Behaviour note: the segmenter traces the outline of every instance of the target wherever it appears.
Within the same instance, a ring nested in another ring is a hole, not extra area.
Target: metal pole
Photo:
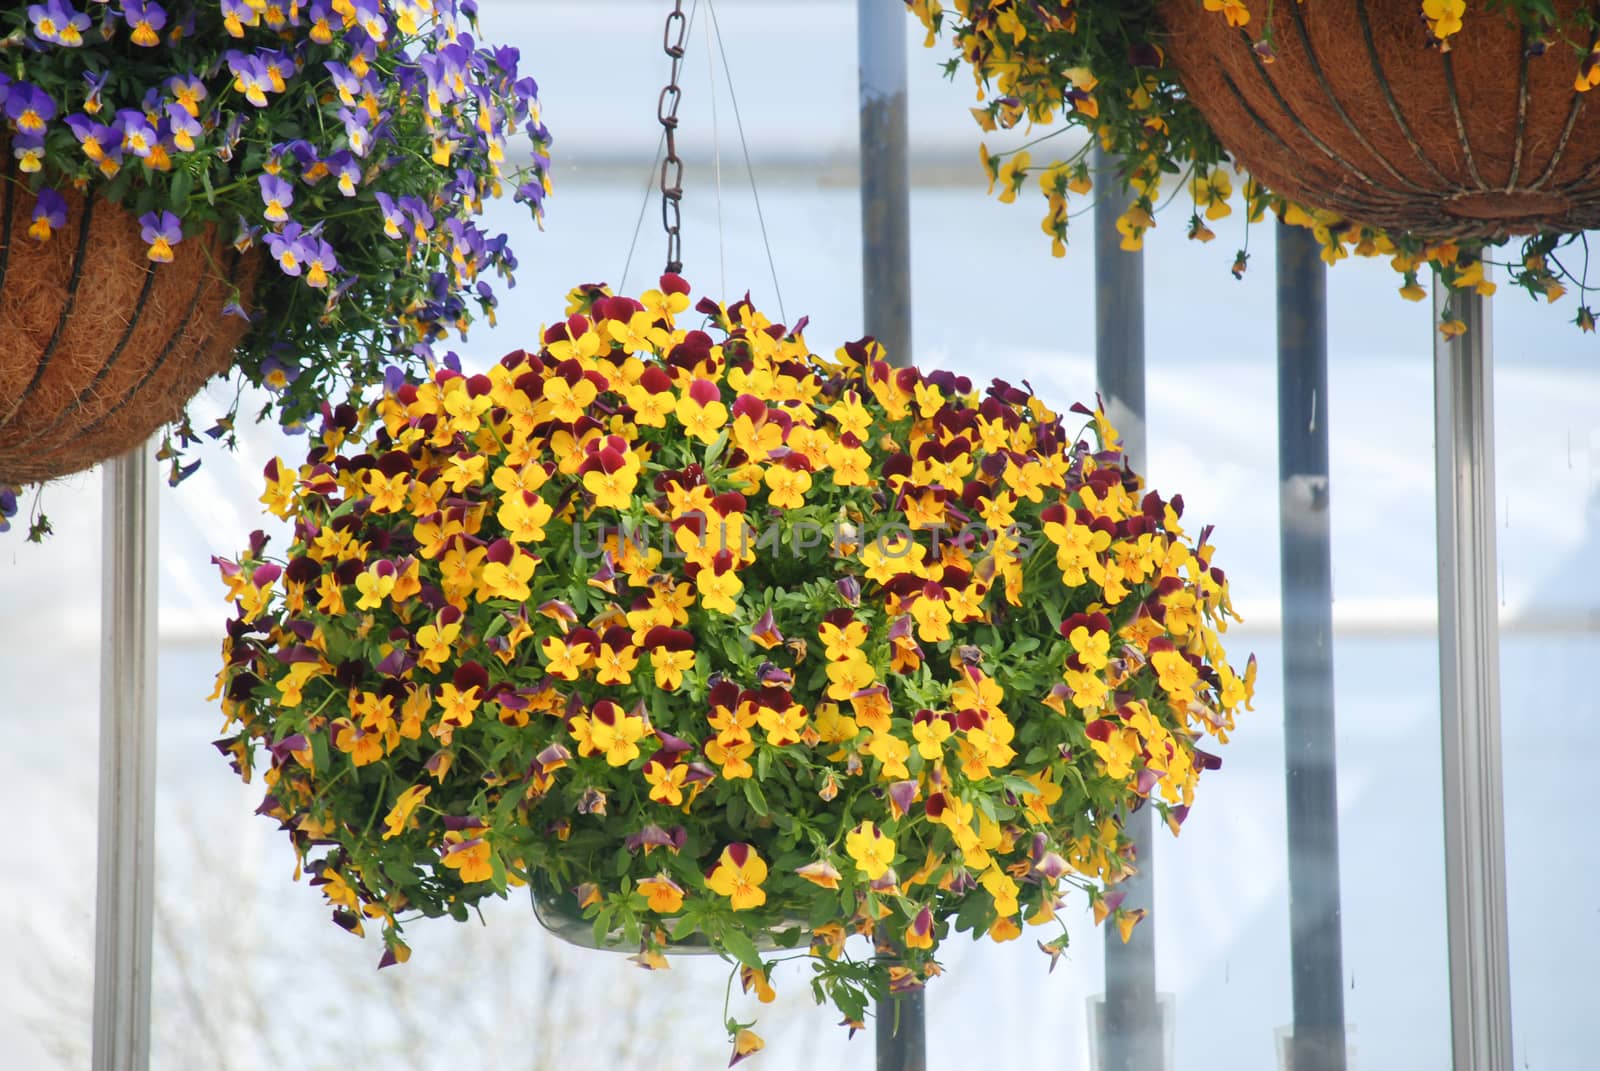
[[[1109,420],[1121,432],[1129,461],[1139,472],[1146,472],[1144,353],[1144,279],[1142,253],[1123,251],[1116,223],[1124,201],[1103,192],[1095,204],[1096,373],[1098,389]],[[1160,1071],[1164,1066],[1164,1041],[1156,988],[1154,918],[1145,918],[1125,945],[1114,926],[1105,927],[1105,1003],[1101,1071]],[[1122,883],[1125,909],[1153,907],[1153,846],[1152,807],[1144,806],[1125,817],[1124,828],[1135,844],[1137,873]],[[1096,147],[1093,168],[1101,191],[1112,190],[1116,159]]]
[[[1434,336],[1439,629],[1447,913],[1453,1053],[1456,1071],[1512,1071],[1512,1045],[1501,765],[1493,446],[1492,329],[1489,302],[1469,289],[1450,292],[1435,278],[1434,305],[1437,319],[1447,299],[1468,330],[1455,340]]]
[[[154,882],[155,726],[156,674],[155,666],[157,501],[149,454],[143,446],[103,466],[102,620],[100,762],[93,1056],[94,1071],[145,1071],[149,1066],[151,956]]]
[[[890,361],[901,366],[911,360],[911,312],[906,30],[905,6],[900,0],[858,0],[862,245],[865,330],[884,346]]]
[[[1281,580],[1283,622],[1284,710],[1293,1022],[1292,1071],[1344,1071],[1346,1064],[1344,1013],[1332,644],[1327,351],[1326,270],[1316,238],[1307,229],[1280,223],[1276,229]]]
[[[858,0],[858,47],[860,98],[860,163],[864,331],[883,344],[889,361],[902,367],[911,361],[910,255],[906,29],[905,5],[899,0]],[[926,1031],[923,993],[917,991],[877,1001],[875,1038],[877,1071],[926,1071]]]

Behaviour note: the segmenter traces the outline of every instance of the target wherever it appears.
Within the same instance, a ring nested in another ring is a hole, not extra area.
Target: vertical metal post
[[[899,0],[858,0],[858,49],[860,97],[860,169],[864,330],[884,346],[888,360],[901,367],[911,362],[910,250],[906,30],[905,5]],[[926,1071],[926,1037],[923,993],[917,991],[877,1002],[875,1036],[877,1071]]]
[[[1503,818],[1495,529],[1491,315],[1488,301],[1469,289],[1449,292],[1436,277],[1434,291],[1436,319],[1448,300],[1468,331],[1455,339],[1434,338],[1439,629],[1447,913],[1453,1052],[1456,1071],[1512,1071],[1512,1047]]]
[[[157,505],[151,459],[143,446],[103,468],[102,634],[99,811],[94,998],[93,1068],[97,1071],[145,1071],[149,1066],[151,957],[154,883],[154,850],[157,575],[156,569]]]
[[[1344,1014],[1332,643],[1327,354],[1326,270],[1316,238],[1307,229],[1279,223],[1276,230],[1281,581],[1283,623],[1284,711],[1293,1031],[1290,1049],[1293,1071],[1344,1071],[1346,1064]]]
[[[889,360],[903,366],[911,361],[910,227],[907,103],[906,12],[901,0],[858,0],[862,245],[865,330],[885,347]]]
[[[1146,471],[1144,352],[1144,278],[1142,253],[1122,251],[1116,220],[1125,204],[1104,191],[1095,204],[1096,382],[1107,416],[1122,435],[1129,462],[1142,473]],[[1124,945],[1115,926],[1105,926],[1105,995],[1101,1071],[1161,1071],[1164,1065],[1164,1039],[1156,988],[1154,919],[1147,916]],[[1125,909],[1153,908],[1153,809],[1147,805],[1128,815],[1123,827],[1135,844],[1137,873],[1122,884]],[[1112,190],[1116,159],[1096,147],[1094,158],[1095,181],[1102,191]]]

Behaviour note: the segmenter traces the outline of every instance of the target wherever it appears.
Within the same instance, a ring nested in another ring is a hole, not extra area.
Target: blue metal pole
[[[1345,1046],[1332,645],[1327,358],[1326,270],[1316,238],[1305,228],[1279,223],[1277,227],[1277,280],[1281,583],[1285,696],[1284,706],[1293,1019],[1292,1066],[1296,1071],[1345,1071]]]
[[[1096,363],[1097,386],[1110,421],[1120,430],[1129,461],[1139,472],[1146,472],[1144,302],[1143,253],[1123,251],[1116,223],[1124,202],[1103,192],[1095,205]],[[1163,1033],[1156,989],[1154,918],[1146,917],[1125,944],[1114,926],[1105,927],[1105,1001],[1101,1071],[1161,1071],[1164,1065]],[[1153,839],[1152,808],[1145,806],[1125,816],[1124,829],[1135,845],[1137,874],[1121,883],[1125,909],[1153,908]],[[1096,147],[1093,167],[1100,190],[1112,190],[1117,159]]]
[[[907,21],[904,4],[898,0],[858,0],[860,104],[860,164],[865,331],[884,345],[889,361],[902,366],[911,362],[911,308],[906,29]]]
[[[884,345],[889,361],[902,366],[911,362],[910,242],[907,101],[906,16],[902,0],[858,0],[860,111],[860,159],[864,330]],[[926,1032],[923,993],[917,991],[877,1001],[875,1030],[877,1071],[926,1071]]]

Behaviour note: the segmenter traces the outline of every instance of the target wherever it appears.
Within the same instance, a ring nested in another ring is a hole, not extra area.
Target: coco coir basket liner
[[[1430,238],[1491,237],[1545,230],[1568,232],[1600,226],[1600,98],[1573,90],[1583,59],[1559,36],[1539,55],[1507,12],[1472,4],[1447,52],[1437,48],[1414,0],[1314,0],[1276,4],[1271,19],[1276,62],[1267,63],[1251,46],[1264,38],[1266,4],[1242,30],[1192,0],[1163,0],[1160,11],[1169,35],[1161,41],[1194,102],[1237,161],[1273,192],[1361,223]],[[1554,6],[1565,27],[1580,5],[1564,0]]]
[[[225,370],[248,325],[241,318],[221,314],[235,287],[248,298],[259,267],[259,255],[239,256],[211,231],[176,245],[172,263],[152,264],[136,218],[106,201],[65,192],[69,222],[44,243],[28,235],[36,198],[13,176],[6,176],[0,208],[0,485],[34,483],[73,473],[134,448],[183,411],[184,405],[210,377]]]

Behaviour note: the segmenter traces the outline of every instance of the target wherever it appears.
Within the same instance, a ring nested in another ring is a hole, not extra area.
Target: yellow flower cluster
[[[348,928],[382,917],[391,956],[401,956],[400,912],[463,915],[468,904],[522,882],[547,891],[577,888],[600,933],[643,943],[643,963],[697,929],[758,972],[754,940],[804,918],[822,971],[839,970],[847,931],[906,947],[906,961],[872,976],[886,988],[921,985],[952,927],[1013,939],[1025,923],[1049,923],[1073,887],[1099,905],[1131,861],[1119,821],[1128,806],[1147,799],[1177,828],[1211,759],[1195,745],[1206,734],[1223,741],[1252,694],[1254,663],[1241,675],[1228,664],[1219,636],[1232,609],[1208,538],[1187,539],[1180,501],[1147,492],[1126,465],[1103,413],[1081,407],[1072,424],[1022,388],[890,366],[870,339],[823,358],[749,305],[700,302],[690,327],[687,285],[670,275],[636,301],[594,287],[574,292],[566,319],[480,375],[442,369],[365,407],[331,410],[303,465],[269,464],[263,504],[295,527],[283,559],[267,558],[264,538],[220,569],[235,608],[218,688],[232,735],[218,743],[247,775],[259,750],[270,756],[262,812],[282,822]],[[859,1020],[849,973],[839,974],[841,1010]],[[1125,929],[1138,916],[1104,908]]]

